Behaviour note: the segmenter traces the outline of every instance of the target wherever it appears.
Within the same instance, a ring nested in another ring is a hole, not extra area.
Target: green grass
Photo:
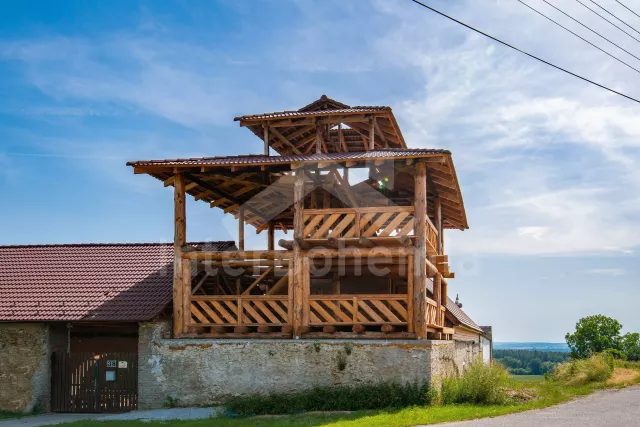
[[[522,382],[541,382],[545,379],[543,375],[511,375],[510,378],[515,381]]]
[[[13,418],[18,418],[23,416],[25,415],[21,413],[2,411],[0,411],[0,420],[8,419]]]
[[[134,421],[95,421],[89,420],[60,425],[70,427],[155,427],[168,426],[191,427],[234,427],[248,425],[270,427],[326,426],[335,427],[356,427],[361,426],[400,427],[456,421],[497,416],[550,406],[570,400],[574,397],[591,393],[594,389],[590,387],[567,387],[551,382],[538,382],[515,381],[509,383],[511,387],[534,389],[538,395],[537,399],[525,403],[500,405],[482,405],[460,404],[429,406],[416,406],[398,410],[364,411],[349,413],[312,413],[296,415],[225,418],[185,421],[155,421],[150,422]]]
[[[248,425],[267,427],[303,427],[308,426],[353,427],[377,426],[382,427],[406,427],[420,424],[424,425],[498,416],[551,406],[568,401],[576,397],[590,394],[594,391],[606,388],[606,381],[596,381],[583,385],[568,386],[557,381],[543,381],[539,376],[517,376],[522,378],[509,377],[505,386],[512,390],[533,391],[537,398],[521,403],[508,403],[500,405],[484,405],[458,404],[427,406],[416,406],[395,410],[365,411],[346,413],[310,413],[295,415],[225,418],[184,421],[153,421],[149,422],[135,421],[95,421],[89,420],[59,425],[69,427],[161,427],[165,426],[188,427],[236,427]],[[640,370],[640,364],[630,364],[616,361],[616,366]]]

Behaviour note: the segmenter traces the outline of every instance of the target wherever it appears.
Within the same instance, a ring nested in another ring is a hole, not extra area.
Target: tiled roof
[[[461,308],[456,305],[454,301],[448,298],[446,308],[462,325],[474,330],[478,331],[479,333],[483,333],[483,331]],[[433,295],[433,284],[432,280],[427,280],[427,290]]]
[[[155,316],[172,300],[173,244],[88,244],[66,245],[0,246],[0,321],[138,321],[149,320]],[[235,247],[234,242],[190,243],[206,250],[225,250]]]
[[[399,149],[379,149],[366,152],[315,153],[311,154],[277,156],[255,155],[249,155],[174,159],[154,160],[143,160],[128,162],[128,166],[207,166],[217,165],[222,166],[226,165],[275,164],[282,164],[296,162],[340,161],[342,160],[391,158],[414,157],[434,155],[450,155],[451,151],[443,149]]]
[[[328,109],[309,111],[289,111],[273,112],[241,116],[233,118],[235,121],[263,119],[282,118],[290,118],[305,117],[320,116],[330,114],[332,115],[366,113],[391,111],[391,108],[387,106],[354,106],[354,107],[335,109]]]

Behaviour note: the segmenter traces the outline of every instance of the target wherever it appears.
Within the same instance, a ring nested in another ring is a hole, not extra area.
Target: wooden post
[[[375,148],[375,128],[376,120],[375,116],[372,118],[370,122],[369,141],[370,146],[370,150],[374,150]]]
[[[443,299],[443,285],[442,276],[439,272],[433,280],[433,293],[434,299],[437,305],[437,317],[439,326],[444,326],[444,323],[441,308],[442,306],[446,307],[446,295]],[[442,218],[441,201],[439,197],[434,199],[435,205],[435,226],[438,234],[437,239],[437,254],[441,255],[443,254],[442,243]]]
[[[426,237],[427,203],[426,180],[426,165],[423,161],[416,164],[416,170],[414,178],[415,182],[415,199],[414,203],[415,215],[415,237],[414,258],[413,305],[414,316],[413,317],[413,325],[417,339],[427,339],[426,320],[427,307],[426,296]]]
[[[299,241],[303,238],[303,208],[304,196],[305,174],[304,169],[301,168],[296,170],[296,175],[294,185],[294,202],[293,207],[294,215],[293,264],[292,262],[293,271],[292,275],[293,281],[290,285],[289,292],[293,292],[293,306],[290,308],[293,313],[292,319],[293,333],[294,337],[298,337],[302,335],[304,322],[304,274],[308,274],[308,272],[303,271],[302,252]]]
[[[263,125],[263,129],[264,149],[264,154],[268,156],[269,154],[269,129],[266,123],[264,124]]]
[[[334,295],[338,295],[341,293],[340,286],[340,278],[338,273],[334,272],[332,275],[332,294]]]
[[[271,222],[269,222],[268,227],[268,250],[274,250],[274,244],[275,246],[274,239],[274,232],[275,234],[274,224]]]
[[[338,136],[339,144],[342,148],[344,152],[348,152],[348,148],[345,142],[343,133],[342,124],[343,123],[338,123]]]
[[[174,337],[180,337],[184,331],[184,316],[183,291],[184,275],[182,257],[182,246],[186,244],[186,216],[185,193],[185,185],[184,176],[180,173],[174,174],[174,223],[175,227],[174,234],[174,255],[173,288],[173,333]]]
[[[191,321],[191,289],[192,291],[191,282],[191,260],[182,260],[182,269],[183,279],[182,288],[183,318],[183,333],[190,332],[189,328]]]
[[[413,256],[409,254],[407,261],[407,309],[408,317],[407,315],[408,328],[408,332],[414,332],[413,319],[413,293],[414,267],[414,263]]]
[[[238,216],[238,227],[239,225],[238,234],[238,248],[240,251],[244,251],[245,247],[245,237],[244,235],[245,223],[244,206],[240,206]]]
[[[320,123],[316,123],[316,153],[321,153],[322,137],[322,127]]]
[[[437,254],[443,255],[443,234],[442,219],[441,200],[438,196],[434,199],[435,207],[435,226],[438,234],[437,243]]]

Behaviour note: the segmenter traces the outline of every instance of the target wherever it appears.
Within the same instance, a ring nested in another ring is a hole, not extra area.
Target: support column
[[[415,182],[415,199],[414,203],[415,215],[415,238],[414,257],[413,301],[413,326],[417,339],[427,339],[426,320],[427,307],[426,296],[426,225],[427,215],[426,170],[426,164],[422,162],[416,163]]]
[[[441,309],[442,306],[446,307],[446,295],[445,295],[442,275],[439,272],[434,279],[434,299],[437,305],[437,313],[440,326],[444,326],[444,314]],[[443,232],[442,221],[441,199],[438,197],[434,199],[435,215],[435,226],[438,234],[437,237],[437,254],[442,256],[443,252],[442,234]]]
[[[182,289],[183,318],[183,333],[187,333],[190,332],[191,314],[191,295],[192,287],[191,264],[191,260],[182,260],[182,272],[183,276]]]
[[[370,123],[369,140],[370,148],[369,146],[370,151],[375,149],[375,126],[376,120],[375,116],[371,119]]]
[[[240,206],[238,216],[238,223],[239,227],[238,232],[238,248],[241,252],[245,250],[245,239],[244,235],[245,223],[244,206]]]
[[[316,124],[316,153],[321,153],[322,149],[322,127],[320,123]]]
[[[186,217],[185,194],[185,187],[184,176],[180,173],[176,173],[174,177],[174,254],[173,277],[173,333],[174,337],[178,337],[182,335],[184,331],[184,315],[183,290],[184,276],[191,273],[183,271],[182,252],[182,246],[186,244]]]
[[[264,149],[264,154],[268,156],[269,154],[269,134],[268,129],[269,129],[266,123],[264,124],[263,125],[263,129]]]
[[[293,209],[294,213],[293,248],[293,261],[292,265],[293,269],[293,282],[289,288],[289,292],[293,292],[293,304],[290,308],[293,313],[292,319],[293,325],[293,333],[294,337],[298,337],[302,335],[304,331],[304,292],[305,276],[310,273],[303,270],[302,249],[300,246],[300,241],[303,237],[303,212],[305,172],[302,168],[296,170],[296,174],[294,186],[294,200]]]
[[[268,243],[268,250],[274,250],[275,245],[274,240],[274,232],[275,234],[274,224],[271,222],[269,222],[268,227]]]

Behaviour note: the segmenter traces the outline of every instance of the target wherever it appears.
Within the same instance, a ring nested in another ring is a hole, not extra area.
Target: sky
[[[350,1],[313,0],[303,1],[67,1],[3,2],[0,25],[0,244],[173,241],[173,191],[147,175],[136,175],[125,164],[129,160],[261,153],[262,142],[232,119],[238,115],[300,108],[323,94],[351,105],[391,105],[409,146],[452,150],[471,229],[446,231],[445,240],[455,278],[449,281],[449,295],[459,294],[465,310],[480,324],[493,326],[495,340],[561,342],[580,317],[599,313],[617,318],[627,331],[639,331],[640,269],[640,105],[586,83],[478,35],[406,0]],[[513,0],[439,1],[427,3],[544,59],[636,98],[640,97],[640,80],[634,72]],[[190,199],[187,205],[189,241],[235,239],[234,227],[221,211]],[[638,43],[572,0],[549,1],[639,57]],[[640,63],[538,0],[527,2],[637,68]],[[613,0],[598,2],[639,30],[640,20]],[[248,230],[248,246],[265,247],[265,237]],[[637,0],[626,0],[625,4],[640,11]]]

